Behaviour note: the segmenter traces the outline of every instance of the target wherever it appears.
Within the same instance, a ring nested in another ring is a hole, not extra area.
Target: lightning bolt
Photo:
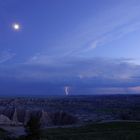
[[[65,94],[67,97],[69,94],[69,87],[67,85],[65,88],[64,86]]]

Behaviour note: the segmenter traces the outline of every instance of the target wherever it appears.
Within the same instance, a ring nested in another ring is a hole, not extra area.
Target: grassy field
[[[7,137],[8,133],[8,132],[0,128],[0,140],[2,140]]]
[[[86,125],[86,126],[66,128],[51,128],[43,130],[42,133],[41,140],[140,140],[140,122],[108,122],[106,123],[99,123]],[[7,134],[4,130],[0,129],[0,140],[1,140],[7,136]],[[18,138],[14,138],[6,139],[4,140],[26,140],[26,138],[22,137]]]
[[[43,138],[47,139],[48,140],[140,140],[140,122],[109,122],[111,123],[93,124],[92,124],[75,128],[54,128],[48,129],[43,132]]]

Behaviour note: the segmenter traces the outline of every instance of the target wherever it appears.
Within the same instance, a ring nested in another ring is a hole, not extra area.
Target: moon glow
[[[18,31],[19,29],[20,31],[20,24],[16,23],[15,22],[12,26],[14,30]]]

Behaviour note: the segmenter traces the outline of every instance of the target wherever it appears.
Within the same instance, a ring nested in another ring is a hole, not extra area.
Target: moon
[[[20,24],[16,23],[15,22],[12,26],[14,30],[18,31],[19,29],[20,31]]]

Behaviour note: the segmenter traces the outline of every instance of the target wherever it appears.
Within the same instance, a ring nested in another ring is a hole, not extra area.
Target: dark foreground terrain
[[[77,128],[62,128],[50,129],[46,130],[46,134],[45,132],[43,136],[45,138],[48,138],[48,140],[140,140],[140,122],[111,122],[109,123],[93,124],[79,127]]]
[[[25,140],[26,131],[24,131],[25,127],[32,116],[36,116],[41,126],[41,139],[44,140],[140,140],[140,95],[104,95],[100,96],[68,96],[37,98],[36,97],[32,98],[26,98],[28,97],[20,98],[0,98],[0,129],[0,138],[5,140],[12,139],[10,138],[21,140]],[[9,138],[6,137],[9,136]]]
[[[79,127],[61,128],[63,127],[55,128],[50,128],[42,130],[41,139],[42,140],[140,140],[140,122],[110,122],[106,123],[100,123],[90,124],[83,126]],[[8,140],[6,134],[6,132],[2,130],[0,130],[0,138],[3,139]],[[12,140],[25,140],[25,138],[21,136],[22,137],[16,138],[10,139]]]

